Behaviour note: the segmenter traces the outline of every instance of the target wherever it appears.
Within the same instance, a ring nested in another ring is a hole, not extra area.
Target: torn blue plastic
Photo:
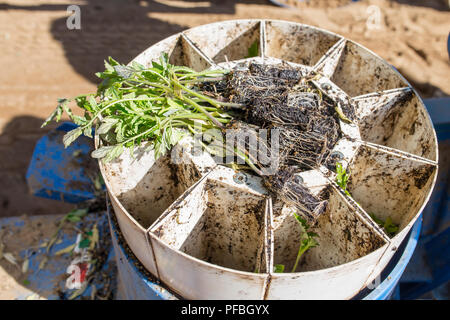
[[[71,123],[65,123],[60,126],[43,137],[37,142],[26,176],[27,182],[33,194],[41,197],[73,203],[78,203],[95,197],[94,192],[95,189],[92,180],[94,177],[91,176],[99,170],[92,170],[91,174],[86,168],[86,162],[90,160],[93,166],[97,166],[96,162],[91,160],[90,154],[93,149],[93,140],[82,135],[65,150],[62,140],[65,133],[76,128],[76,125]]]

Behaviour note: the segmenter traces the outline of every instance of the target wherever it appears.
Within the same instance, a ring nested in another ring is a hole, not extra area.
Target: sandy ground
[[[450,66],[446,48],[447,38],[450,27],[450,11],[439,1],[415,1],[418,5],[412,6],[401,4],[396,1],[362,1],[336,8],[315,8],[311,5],[296,10],[277,7],[264,0],[232,1],[186,1],[164,0],[151,1],[89,0],[82,1],[58,0],[10,0],[0,6],[0,114],[0,216],[59,213],[67,211],[71,206],[49,200],[39,199],[29,195],[24,176],[35,142],[45,132],[39,128],[41,121],[54,109],[57,98],[67,97],[95,90],[96,81],[92,73],[103,69],[103,59],[110,55],[123,62],[127,62],[150,45],[172,34],[194,26],[220,20],[248,18],[273,18],[295,21],[317,26],[339,33],[366,46],[398,68],[412,83],[423,97],[450,95]],[[69,15],[66,10],[69,4],[78,4],[81,9],[81,30],[67,30],[66,20]],[[380,9],[375,14],[367,8],[374,4]],[[429,3],[431,7],[422,4]]]

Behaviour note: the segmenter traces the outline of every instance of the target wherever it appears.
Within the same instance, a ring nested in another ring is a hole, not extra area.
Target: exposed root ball
[[[296,179],[296,173],[316,168],[322,165],[329,165],[330,151],[335,145],[341,135],[338,116],[336,112],[334,102],[327,97],[299,70],[285,64],[273,65],[250,64],[248,69],[237,69],[228,74],[226,79],[222,84],[209,87],[205,84],[203,89],[210,92],[214,90],[214,94],[224,96],[231,102],[245,106],[233,112],[243,121],[233,123],[227,127],[249,133],[251,127],[268,129],[268,136],[273,136],[275,128],[279,134],[278,146],[274,149],[273,140],[260,141],[256,134],[251,134],[241,146],[239,151],[247,154],[252,164],[253,169],[262,175],[267,187],[282,200],[294,206],[308,219],[314,219],[325,210],[327,203],[326,198],[314,196],[302,183]],[[263,165],[253,155],[252,145],[256,140],[258,145],[264,145],[263,153],[268,155],[268,159],[273,159],[276,151],[278,168],[267,175]]]
[[[265,178],[264,181],[267,187],[273,192],[282,200],[287,204],[294,207],[306,218],[311,222],[315,221],[317,217],[325,211],[328,203],[327,199],[328,197],[327,192],[317,197],[310,193],[309,191],[302,183],[294,173],[294,170],[290,169],[283,170],[282,168],[276,176],[270,176]]]
[[[228,80],[228,96],[231,101],[243,104],[246,106],[243,118],[245,122],[265,128],[279,128],[281,133],[280,142],[280,164],[295,165],[301,170],[307,170],[318,166],[324,162],[340,136],[339,122],[332,101],[323,96],[320,90],[307,80],[301,71],[286,65],[268,66],[256,64],[251,64],[248,70],[238,70],[231,73]]]
[[[295,166],[300,169],[309,169],[314,168],[321,164],[324,157],[328,155],[328,145],[327,137],[322,134],[314,132],[307,132],[294,129],[284,129],[280,131],[280,163],[291,166]]]

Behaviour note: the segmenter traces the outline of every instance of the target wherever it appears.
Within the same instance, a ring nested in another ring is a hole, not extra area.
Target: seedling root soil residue
[[[255,127],[268,130],[269,139],[266,143],[258,141],[260,145],[268,145],[265,151],[270,152],[270,134],[275,129],[279,129],[279,152],[278,157],[279,165],[277,170],[263,177],[268,189],[286,202],[294,205],[309,217],[316,216],[324,211],[326,207],[326,192],[321,196],[314,196],[294,175],[303,171],[314,169],[323,164],[330,168],[335,167],[336,158],[330,157],[330,152],[341,136],[339,121],[334,102],[322,93],[312,82],[312,78],[305,75],[301,70],[286,64],[270,65],[251,63],[247,69],[237,68],[228,74],[225,80],[218,83],[204,83],[200,89],[212,95],[226,97],[229,101],[244,106],[238,109],[232,108],[233,115],[239,124],[233,121],[228,124],[227,129],[251,130]],[[354,115],[354,110],[343,110],[347,114]],[[258,167],[264,169],[261,164],[256,163]]]

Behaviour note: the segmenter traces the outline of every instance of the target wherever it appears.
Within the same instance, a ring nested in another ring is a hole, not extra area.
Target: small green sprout
[[[250,58],[258,56],[259,46],[259,41],[257,38],[248,49],[248,55],[244,58]]]
[[[341,163],[337,162],[336,165],[336,171],[337,175],[335,180],[336,182],[342,189],[347,195],[351,197],[350,193],[348,192],[347,187],[348,180],[350,176],[350,173],[347,173],[345,169],[343,167]]]
[[[342,109],[339,103],[337,105],[336,103],[335,110],[341,120],[347,123],[354,123],[348,118],[347,118]]]
[[[309,227],[305,219],[301,218],[297,213],[293,213],[296,219],[299,223],[302,228],[302,231],[301,240],[297,256],[296,261],[293,268],[291,272],[295,272],[296,270],[301,257],[308,249],[318,246],[320,244],[314,238],[319,236],[316,233],[308,231]]]
[[[295,263],[291,271],[292,273],[297,271],[296,270],[299,262],[302,256],[305,252],[311,248],[318,246],[319,244],[315,238],[319,236],[315,232],[308,232],[309,226],[305,219],[301,218],[298,214],[294,212],[294,216],[299,224],[302,230],[300,241],[300,245],[298,251]],[[278,264],[274,266],[274,273],[283,273],[285,268],[284,264]]]
[[[277,264],[275,265],[274,266],[274,273],[282,273],[284,272],[285,266],[282,264]]]
[[[391,217],[387,217],[385,221],[377,217],[372,213],[370,214],[369,214],[374,221],[382,228],[383,228],[388,235],[388,236],[392,237],[396,235],[396,234],[399,230],[399,225],[395,224],[392,220]]]

